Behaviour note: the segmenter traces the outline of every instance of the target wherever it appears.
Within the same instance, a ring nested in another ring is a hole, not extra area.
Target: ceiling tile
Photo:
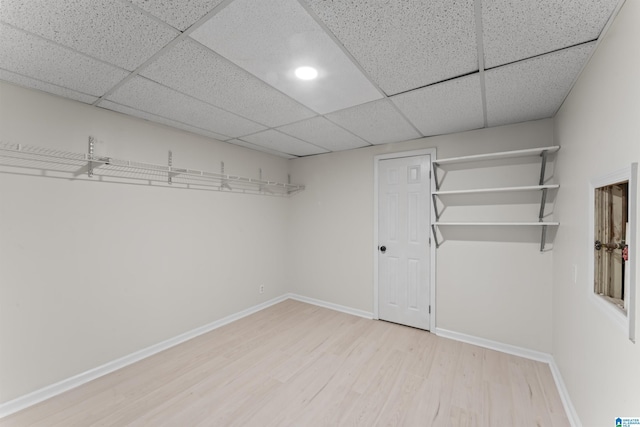
[[[379,100],[329,114],[326,117],[333,122],[338,124],[352,132],[372,144],[380,144],[403,141],[421,137],[421,136],[396,109],[388,100]]]
[[[347,131],[323,117],[317,117],[277,128],[280,131],[295,137],[331,151],[339,151],[362,147],[370,145],[369,143]]]
[[[25,87],[39,90],[61,96],[62,97],[90,104],[96,101],[97,97],[85,94],[59,86],[48,83],[28,77],[8,71],[0,69],[0,79],[11,83]]]
[[[80,54],[33,35],[4,24],[0,23],[0,63],[4,69],[28,77],[90,95],[102,95],[126,76],[128,72]]]
[[[157,17],[172,26],[182,31],[185,30],[215,7],[220,4],[223,0],[184,0],[178,1],[156,0],[129,0],[134,4]]]
[[[0,11],[0,19],[7,23],[99,59],[129,70],[134,70],[179,34],[179,32],[153,19],[132,6],[119,1],[107,0],[2,0]]]
[[[381,98],[380,93],[296,0],[272,0],[268,1],[236,0],[192,33],[192,37],[276,88],[317,112],[323,114]],[[318,70],[318,78],[311,81],[301,81],[294,76],[294,69],[300,66],[312,66]]]
[[[141,72],[144,76],[199,99],[268,126],[273,127],[312,117],[314,113],[290,98],[193,40],[188,38],[166,52]]]
[[[243,137],[242,140],[273,150],[280,152],[297,156],[303,156],[324,153],[328,151],[293,137],[271,129],[266,131]]]
[[[485,72],[488,125],[494,126],[544,118],[553,116],[567,95],[573,83],[588,57],[594,46],[594,42],[492,69]]]
[[[138,76],[130,80],[108,96],[108,100],[156,115],[221,134],[236,137],[252,133],[265,129],[265,127],[168,88],[144,78]]]
[[[542,54],[588,41],[594,40],[598,37],[616,6],[619,0],[547,0],[525,1],[501,0],[484,0],[482,3],[485,67],[489,68]]]
[[[212,132],[180,122],[162,117],[109,101],[104,100],[100,102],[99,107],[154,122],[162,124],[179,129],[185,130],[197,134],[215,139],[221,141],[227,141],[230,137]]]
[[[401,111],[420,131],[425,136],[464,131],[484,127],[483,109],[479,74],[472,75],[459,78],[395,96],[391,98]]]
[[[305,0],[316,14],[338,38],[378,85],[389,95],[395,94],[472,72],[478,69],[474,5],[474,0],[439,0],[379,1],[365,2],[354,0]]]
[[[289,159],[296,158],[298,157],[288,154],[273,150],[237,139],[233,139],[226,142],[254,150],[261,151],[270,154]]]

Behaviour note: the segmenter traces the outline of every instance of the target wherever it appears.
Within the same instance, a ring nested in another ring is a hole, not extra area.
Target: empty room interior
[[[91,425],[250,426],[617,426],[640,418],[640,359],[637,280],[638,162],[640,158],[640,0],[405,0],[401,1],[319,0],[32,0],[1,0],[0,13],[0,426],[87,426]]]

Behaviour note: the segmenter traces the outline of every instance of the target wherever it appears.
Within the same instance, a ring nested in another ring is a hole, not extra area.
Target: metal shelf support
[[[89,136],[88,143],[88,160],[89,158],[88,167],[88,176],[89,178],[93,177],[94,173],[93,167],[93,163],[91,160],[93,159],[94,151],[94,138],[93,136]]]
[[[440,244],[437,237],[437,233],[435,224],[432,224],[431,227],[433,236],[436,249],[440,247]]]
[[[542,231],[540,247],[540,251],[541,253],[545,251],[544,250],[546,242],[546,237],[547,225],[543,225],[545,226],[542,226]]]
[[[232,189],[227,180],[226,179],[222,179],[220,185],[220,189],[223,190],[226,188],[227,189],[231,191],[232,191]],[[222,160],[221,162],[221,175],[224,176],[225,168],[224,162]]]
[[[432,193],[432,197],[433,209],[436,220],[436,222],[439,221],[440,217],[440,214],[438,210],[437,199],[436,194]]]
[[[221,162],[221,173],[174,167],[172,151],[168,152],[167,162],[163,165],[116,159],[110,157],[95,155],[98,141],[93,137],[89,137],[86,153],[69,152],[52,148],[39,147],[0,141],[0,166],[39,171],[50,171],[75,180],[83,176],[89,179],[99,175],[100,180],[116,183],[138,183],[142,181],[150,185],[170,185],[177,188],[217,191],[229,191],[237,193],[271,196],[290,196],[304,190],[304,185],[276,182],[225,174],[224,162]]]
[[[547,150],[543,150],[540,155],[542,159],[541,162],[541,169],[539,181],[539,185],[543,185],[545,177],[546,167],[548,152]],[[542,191],[541,201],[539,215],[539,222],[543,222],[545,208],[547,195],[547,188],[543,188]],[[540,252],[543,252],[546,242],[546,237],[547,227],[546,225],[542,227],[541,236]]]

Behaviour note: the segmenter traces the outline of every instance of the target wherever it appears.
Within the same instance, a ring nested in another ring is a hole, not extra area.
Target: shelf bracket
[[[169,169],[168,176],[168,184],[172,184],[172,181],[173,175],[171,171],[172,167],[172,152],[170,149],[168,152],[168,165]]]
[[[437,174],[437,163],[432,163],[432,167],[433,175],[436,191],[440,191],[440,187]]]
[[[93,177],[94,173],[94,169],[93,167],[94,165],[92,161],[94,153],[94,138],[93,136],[89,136],[88,143],[88,160],[89,158],[88,167],[88,176],[89,178]]]
[[[259,172],[259,180],[261,183],[259,186],[259,190],[261,193],[265,193],[273,194],[271,190],[267,188],[266,187],[263,183],[262,185],[263,178],[262,177],[262,170],[260,167]]]
[[[431,227],[435,244],[436,248],[436,249],[440,247],[440,243],[438,240],[437,235],[436,228],[434,224],[431,224]]]
[[[432,193],[432,200],[434,213],[436,218],[436,222],[439,221],[440,217],[438,210],[437,199],[436,195]]]
[[[540,155],[542,159],[541,162],[541,168],[539,181],[539,185],[543,185],[544,183],[548,151],[547,150],[543,150]],[[542,193],[539,214],[539,222],[543,222],[545,206],[546,204],[547,190],[545,187],[542,191]],[[542,226],[541,237],[540,252],[543,252],[546,242],[546,237],[547,225]]]
[[[547,150],[543,150],[540,155],[542,157],[541,164],[541,170],[540,174],[539,185],[543,185],[545,176],[548,152]]]
[[[223,161],[221,161],[221,174],[223,177],[221,181],[220,188],[222,190],[225,188],[229,189],[227,190],[232,190],[232,189],[225,178],[224,180],[224,176],[225,166]]]
[[[547,225],[543,225],[542,227],[541,242],[540,247],[540,251],[541,253],[545,251],[544,250],[546,242],[546,237]]]
[[[543,222],[545,206],[546,205],[547,191],[549,189],[545,188],[543,190],[542,188],[542,193],[540,206],[539,215],[539,222]]]

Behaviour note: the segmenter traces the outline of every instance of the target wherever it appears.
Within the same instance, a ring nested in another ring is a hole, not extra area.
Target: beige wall
[[[592,285],[588,280],[587,261],[593,255],[592,242],[587,241],[588,231],[588,184],[591,179],[628,166],[632,162],[640,162],[640,24],[640,1],[628,0],[603,40],[566,101],[556,117],[555,132],[557,142],[562,146],[557,169],[562,187],[558,196],[557,215],[562,224],[558,232],[554,253],[553,336],[553,353],[580,419],[585,426],[613,425],[613,420],[619,416],[640,417],[640,344],[632,344],[621,329],[617,326],[587,298]],[[573,284],[571,270],[574,263],[578,268],[578,282]],[[635,259],[637,265],[640,260],[637,249]]]
[[[85,152],[89,134],[105,142],[105,154],[113,157],[164,164],[169,148],[173,151],[174,165],[215,171],[222,160],[230,173],[257,177],[259,167],[269,179],[284,181],[290,169],[293,181],[307,184],[307,191],[288,199],[121,184],[111,184],[0,173],[0,346],[0,402],[7,401],[290,291],[369,312],[373,311],[373,155],[436,146],[440,157],[549,145],[552,138],[552,121],[546,120],[294,160],[289,161],[44,94],[4,84],[0,86],[1,141]],[[515,238],[516,242],[469,241],[465,235],[448,240],[438,252],[438,327],[543,351],[550,351],[550,254],[538,254],[537,242]],[[505,169],[488,176],[501,179]],[[518,172],[510,171],[510,179],[518,181]],[[260,283],[267,287],[263,296],[258,293]]]
[[[374,156],[385,153],[436,147],[438,158],[552,145],[553,125],[551,119],[500,127],[435,137],[398,144],[381,146],[292,160],[291,164],[292,180],[306,184],[306,190],[291,200],[291,220],[289,230],[290,257],[288,281],[292,292],[373,313],[373,267],[374,231],[373,188]],[[478,234],[477,230],[453,231],[437,252],[437,327],[544,352],[551,352],[551,252],[539,253],[539,235],[512,229],[491,231],[501,236],[488,235],[486,230]],[[534,158],[534,162],[512,168],[489,168],[486,182],[507,186],[529,180],[529,185],[536,184],[539,177],[539,162]],[[500,216],[509,205],[488,206],[490,214]],[[537,220],[538,205],[534,205],[531,212],[532,220]],[[455,182],[454,172],[450,172],[449,178]]]
[[[55,179],[0,173],[0,402],[4,402],[239,311],[285,293],[285,236],[287,224],[288,200],[283,198],[129,185]],[[173,150],[174,166],[218,171],[222,160],[228,173],[258,178],[259,167],[268,179],[286,182],[288,161],[282,159],[37,92],[0,84],[0,141],[45,146],[86,153],[88,134],[105,141],[108,156],[119,158],[166,164],[168,149]],[[259,284],[265,284],[265,294],[258,294]]]

